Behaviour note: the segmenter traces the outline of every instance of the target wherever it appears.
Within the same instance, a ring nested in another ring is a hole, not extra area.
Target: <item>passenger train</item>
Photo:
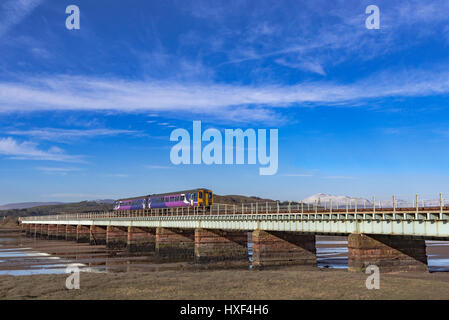
[[[160,194],[154,194],[145,196],[123,199],[115,200],[113,208],[115,210],[136,210],[160,208],[187,207],[210,207],[213,203],[213,195],[212,191],[204,188],[196,189]]]

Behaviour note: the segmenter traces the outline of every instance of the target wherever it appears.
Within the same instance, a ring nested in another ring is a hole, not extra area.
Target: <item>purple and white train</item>
[[[132,198],[115,200],[113,209],[118,211],[121,210],[137,210],[157,208],[189,207],[207,207],[213,204],[213,195],[212,191],[204,188],[196,189],[160,194],[156,194]]]

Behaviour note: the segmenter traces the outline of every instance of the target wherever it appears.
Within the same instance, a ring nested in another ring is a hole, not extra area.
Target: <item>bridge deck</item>
[[[112,212],[77,214],[31,217],[21,218],[22,224],[54,224],[77,225],[120,226],[182,228],[204,228],[209,229],[286,231],[321,234],[339,234],[344,235],[352,233],[379,234],[397,236],[406,236],[430,239],[449,239],[449,207],[366,209],[333,209],[323,210],[318,208],[306,212],[301,208],[286,207],[260,206],[243,207],[231,206],[227,208],[218,208],[215,214],[213,207],[208,210],[172,209],[158,209],[123,212]]]

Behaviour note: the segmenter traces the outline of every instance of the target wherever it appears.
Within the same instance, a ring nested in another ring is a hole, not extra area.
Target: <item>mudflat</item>
[[[68,290],[65,286],[67,274],[51,275],[9,276],[0,276],[0,299],[193,299],[236,299],[240,300],[251,299],[417,299],[449,299],[449,273],[399,273],[381,274],[379,290],[368,290],[365,285],[367,275],[360,273],[349,273],[344,270],[312,270],[296,267],[285,267],[274,270],[201,270],[197,271],[187,270],[175,270],[148,272],[100,273],[80,273],[80,290]]]
[[[195,265],[190,263],[156,264],[146,260],[152,257],[125,257],[106,251],[103,246],[92,246],[63,241],[34,240],[21,236],[16,226],[0,226],[0,232],[12,242],[11,246],[6,241],[1,245],[4,251],[11,247],[23,248],[30,246],[40,252],[46,252],[67,259],[93,266],[100,262],[108,261],[108,270],[124,270],[115,272],[80,272],[80,289],[68,290],[66,284],[68,273],[12,276],[8,275],[0,275],[0,300],[11,299],[86,299],[90,300],[101,299],[147,299],[151,300],[190,299],[208,300],[219,299],[241,300],[276,299],[296,300],[311,299],[449,299],[449,272],[421,273],[416,272],[398,273],[380,273],[380,289],[367,289],[365,283],[369,275],[362,273],[350,273],[344,269],[335,269],[293,266],[261,270],[250,270],[246,267],[239,266],[229,269],[216,265]],[[13,258],[10,269],[25,269],[41,262],[42,257],[36,257],[37,261],[31,260],[28,267],[23,261],[16,266]],[[65,264],[53,259],[52,263]],[[126,267],[114,268],[115,264]],[[137,264],[136,259],[145,259]]]

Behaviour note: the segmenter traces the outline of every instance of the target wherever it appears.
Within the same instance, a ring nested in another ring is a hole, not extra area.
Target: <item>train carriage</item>
[[[146,209],[148,204],[147,203],[147,197],[145,196],[140,196],[142,197],[137,197],[124,199],[116,200],[114,203],[113,209],[116,210],[139,210]]]
[[[182,191],[160,194],[153,194],[145,196],[116,200],[114,203],[114,210],[136,210],[156,208],[194,207],[210,207],[213,203],[213,194],[211,190],[204,188],[200,188],[198,189],[186,190]]]

